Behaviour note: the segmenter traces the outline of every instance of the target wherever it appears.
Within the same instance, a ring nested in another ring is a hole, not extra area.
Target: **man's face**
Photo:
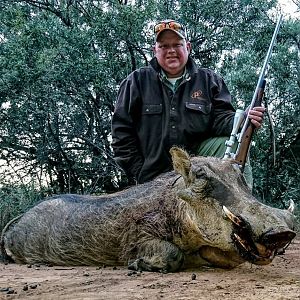
[[[190,43],[184,39],[180,38],[177,34],[170,30],[166,30],[160,34],[156,43],[154,47],[154,53],[157,59],[159,64],[170,78],[177,77],[181,76],[185,67],[191,47]]]

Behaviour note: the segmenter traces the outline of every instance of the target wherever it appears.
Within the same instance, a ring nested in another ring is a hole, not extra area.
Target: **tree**
[[[13,176],[18,175],[20,179],[29,178],[39,173],[48,180],[53,192],[89,192],[114,190],[117,186],[115,183],[120,171],[114,163],[109,142],[110,130],[110,118],[113,108],[113,103],[119,83],[129,71],[123,66],[131,65],[133,69],[138,66],[136,53],[141,53],[141,49],[134,42],[135,37],[130,35],[134,18],[132,10],[115,2],[112,6],[103,11],[100,5],[91,7],[84,1],[65,2],[17,1],[12,5],[8,5],[3,13],[3,40],[1,44],[1,66],[3,70],[1,84],[1,100],[7,107],[1,111],[2,131],[1,149],[3,162],[9,166],[18,164],[20,168],[13,170]],[[125,31],[122,22],[127,18],[131,23]],[[115,8],[119,9],[120,18],[115,19]],[[93,8],[99,14],[90,15]],[[123,55],[128,50],[130,55]],[[143,52],[141,57],[145,59]]]
[[[153,34],[152,27],[156,20],[174,18],[186,24],[193,50],[192,55],[199,64],[215,69],[224,77],[232,93],[235,106],[245,108],[251,101],[257,80],[258,73],[266,53],[274,28],[277,14],[276,1],[249,0],[221,1],[142,1],[112,1],[63,0],[59,1],[33,0],[1,0],[0,5],[0,69],[0,132],[0,161],[5,169],[0,176],[0,183],[10,183],[17,178],[19,182],[36,181],[42,186],[47,186],[51,193],[75,192],[80,193],[97,193],[113,191],[127,185],[126,178],[114,162],[110,144],[110,121],[119,84],[133,70],[148,63],[152,55]],[[281,159],[273,166],[271,161],[272,143],[266,143],[270,134],[266,126],[257,134],[251,152],[255,175],[255,194],[265,201],[276,200],[278,205],[286,205],[287,199],[292,197],[298,202],[297,172],[299,168],[289,150],[299,125],[299,20],[286,19],[279,34],[270,65],[266,95],[275,128],[278,155]]]

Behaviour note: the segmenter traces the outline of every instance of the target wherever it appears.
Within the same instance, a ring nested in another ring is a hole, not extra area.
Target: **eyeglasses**
[[[162,30],[169,29],[175,31],[181,36],[184,38],[186,38],[186,33],[184,28],[183,25],[178,22],[171,20],[166,20],[158,23],[154,26],[154,32],[157,37]]]

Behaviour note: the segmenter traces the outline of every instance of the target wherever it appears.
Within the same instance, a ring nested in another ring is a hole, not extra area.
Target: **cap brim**
[[[177,31],[173,29],[169,28],[164,28],[166,29],[163,29],[157,34],[155,40],[156,38],[156,42],[158,38],[161,34],[163,32],[167,30],[172,31],[177,34],[180,38],[185,39],[187,38],[184,36],[184,35]]]

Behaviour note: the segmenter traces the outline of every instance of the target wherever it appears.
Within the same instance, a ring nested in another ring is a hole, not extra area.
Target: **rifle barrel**
[[[260,74],[256,88],[254,93],[253,96],[249,109],[250,111],[255,105],[255,103],[260,89],[264,80],[265,75],[266,71],[271,55],[276,39],[282,20],[283,15],[281,13],[278,18],[277,22],[269,48],[262,68]],[[239,136],[239,138],[238,142],[241,143],[242,138],[249,124],[249,110],[248,113],[245,121]]]

